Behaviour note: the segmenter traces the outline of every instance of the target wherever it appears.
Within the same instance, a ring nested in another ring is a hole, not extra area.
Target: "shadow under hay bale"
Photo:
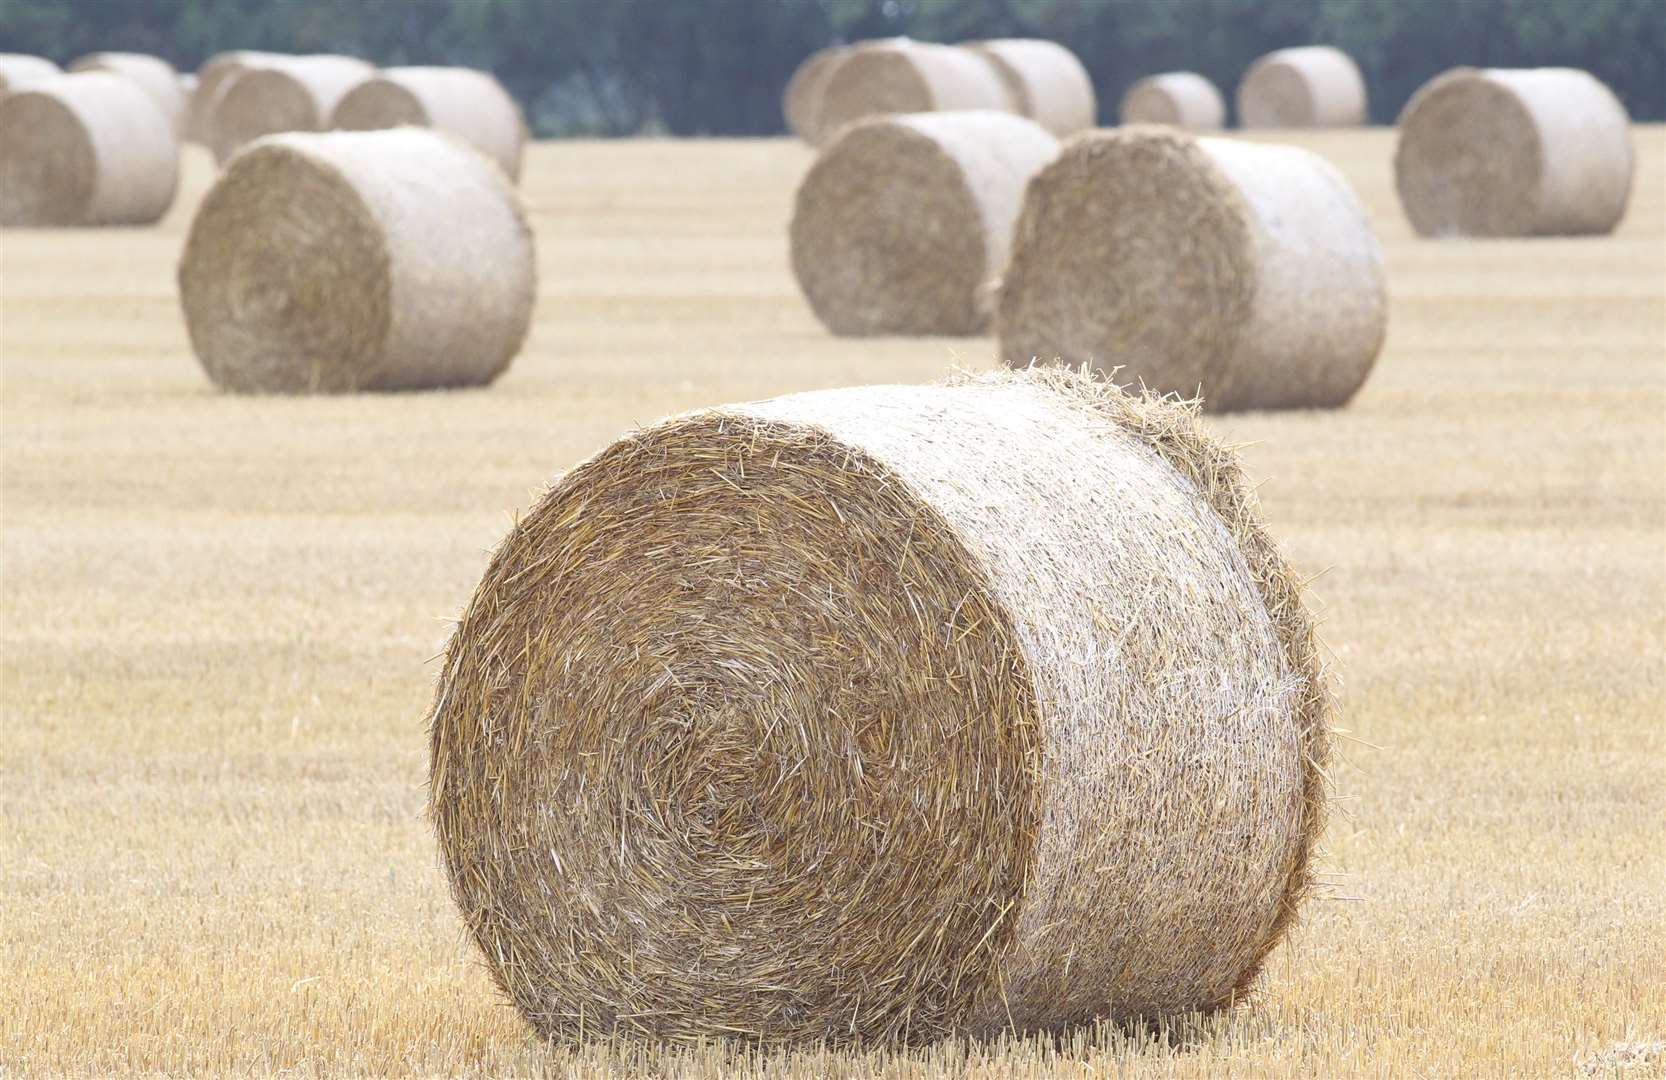
[[[1057,154],[1057,141],[1034,122],[1007,113],[969,111],[873,118],[847,127],[825,150],[799,186],[789,233],[795,277],[818,318],[835,334],[974,334],[984,331],[989,321],[987,286],[1005,265],[1013,227],[1028,179]]]
[[[519,180],[526,129],[520,108],[495,77],[486,72],[460,67],[399,67],[380,70],[375,77],[349,91],[334,108],[330,127],[346,130],[374,130],[405,126],[432,128],[461,138],[498,163],[510,180]]]
[[[1363,125],[1367,119],[1366,85],[1357,65],[1347,54],[1330,46],[1306,46],[1277,50],[1259,58],[1247,71],[1237,89],[1237,109],[1239,125],[1249,128],[1343,127]]]
[[[452,136],[404,127],[393,131],[271,135],[236,155],[208,193],[192,224],[178,272],[181,299],[193,347],[209,376],[222,388],[248,392],[319,393],[480,385],[497,378],[519,350],[530,322],[535,293],[534,244],[513,189],[496,165]]]
[[[1510,70],[1461,68],[1444,73],[1418,90],[1401,114],[1395,158],[1396,188],[1407,219],[1422,236],[1512,236],[1602,234],[1613,231],[1625,214],[1633,182],[1634,158],[1629,118],[1623,105],[1605,85],[1585,71],[1563,68]]]
[[[1097,100],[1091,79],[1075,53],[1054,41],[1038,39],[998,39],[966,43],[964,47],[985,57],[991,64],[1007,90],[1015,112],[1034,121],[1058,137],[1096,126]]]
[[[315,132],[327,129],[332,111],[344,95],[376,74],[372,65],[352,57],[327,55],[275,56],[266,53],[257,60],[246,59],[223,80],[211,108],[208,124],[209,146],[221,165],[240,147],[264,135],[287,132]]]
[[[1136,126],[1076,136],[1030,183],[997,300],[996,326],[1004,361],[1015,367],[1055,361],[1105,371],[1120,368],[1118,382],[1139,382],[1158,391],[1202,395],[1209,410],[1333,407],[1345,404],[1365,381],[1380,350],[1386,329],[1385,279],[1380,249],[1362,205],[1336,169],[1315,155],[1299,148],[1189,135],[1169,127]]]
[[[1219,91],[1210,80],[1195,72],[1170,72],[1139,79],[1126,92],[1120,102],[1119,120],[1123,125],[1142,123],[1164,124],[1194,131],[1209,131],[1224,128],[1226,119],[1226,104]]]
[[[62,69],[51,60],[31,55],[14,53],[0,53],[0,95],[23,86],[62,75]]]
[[[156,56],[127,52],[97,52],[82,57],[69,64],[70,72],[103,71],[129,78],[144,89],[150,95],[167,118],[177,138],[183,139],[186,127],[188,99],[176,70],[166,61]]]
[[[152,98],[126,77],[104,72],[82,72],[36,82],[0,98],[0,225],[48,227],[150,224],[161,218],[172,204],[178,187],[179,147],[174,130]]]
[[[958,110],[983,110],[1014,111],[1013,101],[994,66],[987,58],[966,48],[897,39],[859,44],[837,60],[826,80],[821,99],[818,138],[834,138],[846,124],[871,116]]]
[[[927,1041],[949,1034],[1052,1031],[1100,1018],[1170,1015],[1220,1007],[1249,984],[1309,888],[1308,860],[1324,815],[1329,698],[1298,582],[1262,527],[1255,497],[1232,452],[1203,432],[1189,408],[1058,371],[992,375],[951,387],[872,387],[818,392],[697,412],[632,433],[567,474],[499,546],[449,645],[431,716],[431,812],[454,896],[498,983],[542,1036],[742,1037],[767,1041]]]

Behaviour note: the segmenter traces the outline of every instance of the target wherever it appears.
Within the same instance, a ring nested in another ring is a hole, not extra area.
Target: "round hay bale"
[[[831,74],[836,61],[847,50],[839,45],[816,50],[797,66],[783,91],[782,103],[784,119],[790,132],[807,142],[816,143],[822,97],[827,79]]]
[[[1225,126],[1226,106],[1220,92],[1210,80],[1196,72],[1169,72],[1140,79],[1129,88],[1121,100],[1119,113],[1121,124],[1163,124],[1196,131],[1218,130]]]
[[[156,56],[127,52],[96,52],[79,58],[69,65],[70,72],[103,71],[129,78],[151,95],[168,120],[177,137],[183,137],[187,119],[186,112],[188,100],[180,84],[180,76],[171,64]]]
[[[208,146],[213,106],[233,76],[248,68],[261,66],[270,59],[283,59],[286,54],[244,50],[233,50],[215,54],[204,61],[197,73],[198,84],[192,98],[187,124],[187,139]]]
[[[536,287],[533,242],[514,191],[498,168],[472,148],[444,134],[409,127],[388,131],[267,136],[233,157],[205,198],[191,227],[178,271],[181,299],[194,350],[214,383],[235,391],[301,393],[407,389],[486,384],[499,376],[519,350],[529,325]]]
[[[1005,267],[1013,227],[1028,179],[1057,154],[1058,142],[1036,123],[1007,113],[968,111],[871,118],[849,126],[825,149],[799,186],[790,231],[791,256],[796,279],[817,316],[834,334],[976,334],[987,328],[988,285]]]
[[[689,414],[628,435],[562,478],[500,544],[448,647],[431,718],[431,812],[454,895],[499,984],[545,1038],[620,1032],[658,1037],[743,1036],[767,1041],[926,1040],[1221,1007],[1248,985],[1308,889],[1308,858],[1323,820],[1330,701],[1297,579],[1273,546],[1233,452],[1206,434],[1188,408],[1061,372],[990,375],[956,386],[878,386],[816,392]]]
[[[63,75],[62,69],[53,61],[32,55],[12,53],[0,53],[0,94],[33,83]]]
[[[223,164],[239,147],[264,135],[285,132],[315,132],[327,129],[334,108],[346,93],[375,75],[375,69],[364,61],[345,56],[311,55],[246,60],[223,81],[209,119],[209,140],[217,162]]]
[[[1629,117],[1623,105],[1605,85],[1585,71],[1563,68],[1513,70],[1460,68],[1444,73],[1418,90],[1401,115],[1395,159],[1396,187],[1404,210],[1416,231],[1425,236],[1513,236],[1611,233],[1625,214],[1633,181],[1634,159]]]
[[[1040,39],[998,39],[967,43],[964,47],[985,57],[993,67],[1006,89],[1014,110],[1060,137],[1095,126],[1097,117],[1097,100],[1091,79],[1078,57],[1069,49],[1053,41]]]
[[[1247,128],[1343,127],[1365,124],[1367,117],[1367,97],[1364,79],[1354,61],[1344,52],[1329,46],[1307,46],[1277,50],[1261,57],[1247,70],[1237,90],[1237,108],[1240,125]]]
[[[1077,136],[1031,181],[1014,235],[1012,255],[998,295],[996,320],[1003,359],[1013,367],[1053,361],[1120,374],[1158,391],[1203,395],[1210,410],[1341,406],[1349,400],[1368,375],[1383,342],[1386,324],[1385,279],[1380,250],[1363,207],[1338,171],[1318,156],[1300,148],[1194,136],[1169,127],[1137,126]]]
[[[388,67],[347,93],[334,108],[330,126],[347,130],[373,130],[404,126],[433,128],[461,138],[497,162],[511,180],[519,180],[526,129],[519,106],[493,75],[467,67]]]
[[[84,72],[36,82],[0,98],[0,211],[0,225],[38,227],[149,224],[162,217],[173,202],[178,184],[178,143],[169,122],[148,94],[136,92],[131,79],[105,72]]]
[[[823,89],[818,134],[823,139],[835,137],[844,125],[871,116],[957,110],[985,110],[1014,111],[1014,104],[992,63],[981,54],[959,47],[895,39],[856,46],[834,64]]]

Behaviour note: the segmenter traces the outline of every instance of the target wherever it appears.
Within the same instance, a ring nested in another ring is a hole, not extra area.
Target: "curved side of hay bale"
[[[375,130],[408,125],[431,128],[457,136],[495,160],[511,180],[519,180],[526,127],[519,106],[492,74],[463,67],[401,67],[385,69],[347,93],[336,106],[329,126],[346,130]]]
[[[969,111],[872,118],[849,126],[823,152],[799,186],[789,233],[795,277],[818,318],[835,334],[975,334],[988,324],[986,285],[1003,269],[1026,182],[1057,153],[1057,141],[1036,123],[1007,113]]]
[[[1062,373],[988,376],[954,387],[868,387],[803,394],[681,416],[626,437],[563,477],[500,545],[448,648],[431,718],[431,812],[454,895],[499,984],[545,1038],[618,1031],[669,1038],[738,1035],[766,1041],[925,1040],[1218,1007],[1248,983],[1308,889],[1308,856],[1323,822],[1330,700],[1296,579],[1264,533],[1254,496],[1232,453],[1201,431],[1190,410]]]
[[[1016,112],[1035,121],[1058,137],[1096,126],[1097,100],[1091,79],[1075,52],[1055,42],[1042,39],[998,39],[969,43],[964,47],[980,54],[990,61],[1005,86]]]
[[[178,271],[181,299],[195,352],[214,383],[235,391],[297,393],[409,389],[486,384],[502,373],[519,350],[529,325],[536,286],[533,241],[513,189],[496,165],[449,135],[405,127],[389,131],[267,136],[234,157],[206,197],[193,222]]]
[[[871,116],[958,110],[1014,111],[1012,100],[990,60],[973,51],[953,46],[895,40],[859,45],[833,66],[822,95],[819,137],[834,138],[846,124]]]
[[[37,82],[0,98],[0,128],[6,132],[0,143],[0,224],[19,226],[83,226],[149,224],[163,216],[174,201],[178,183],[178,143],[168,121],[147,93],[136,93],[129,78],[103,72],[85,72]]]
[[[1128,89],[1121,100],[1119,112],[1121,124],[1156,123],[1197,131],[1219,130],[1225,126],[1226,106],[1220,92],[1210,80],[1196,72],[1168,72],[1140,79]]]
[[[1277,50],[1260,57],[1246,72],[1237,90],[1238,123],[1247,128],[1341,127],[1363,125],[1367,118],[1367,97],[1364,79],[1357,65],[1345,52],[1329,46],[1307,46]]]
[[[1362,386],[1381,348],[1386,328],[1386,288],[1380,250],[1362,205],[1338,172],[1314,154],[1292,147],[1193,137],[1172,128],[1137,126],[1077,137],[1030,183],[1014,236],[1013,253],[998,296],[996,321],[1003,359],[1014,367],[1054,362],[1117,373],[1116,379],[1188,396],[1201,391],[1208,409],[1340,407]]]
[[[97,52],[82,57],[69,64],[70,72],[103,71],[129,78],[150,94],[164,114],[178,137],[183,137],[186,121],[187,98],[181,86],[179,74],[167,61],[152,55],[127,52]]]
[[[53,61],[33,55],[12,53],[0,53],[0,94],[37,82],[63,75],[62,69]]]
[[[1610,233],[1624,216],[1633,182],[1634,158],[1629,119],[1623,105],[1605,85],[1585,71],[1562,68],[1512,70],[1460,68],[1444,73],[1418,90],[1401,115],[1395,158],[1396,187],[1408,219],[1422,236],[1512,236]]]
[[[790,132],[806,142],[815,143],[817,139],[822,97],[827,81],[838,59],[846,50],[839,46],[830,46],[813,52],[795,68],[783,91],[782,99],[783,117]]]
[[[353,88],[373,77],[376,69],[364,61],[345,56],[313,55],[288,57],[267,56],[256,60],[244,60],[222,83],[209,120],[210,148],[221,165],[239,148],[263,135],[287,132],[315,132],[325,130],[336,104]]]

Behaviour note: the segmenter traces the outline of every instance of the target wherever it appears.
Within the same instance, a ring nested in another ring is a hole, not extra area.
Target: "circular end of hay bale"
[[[1367,105],[1364,79],[1353,59],[1341,51],[1327,46],[1307,46],[1274,51],[1256,60],[1241,80],[1237,95],[1238,121],[1245,128],[1283,128],[1356,126],[1366,122]]]
[[[355,187],[333,167],[292,144],[260,143],[235,156],[204,200],[192,225],[179,270],[181,301],[194,350],[214,383],[242,392],[314,393],[358,390],[373,379],[388,338],[392,314],[389,258],[381,226]]]
[[[783,117],[790,132],[805,141],[813,143],[817,141],[820,124],[821,102],[827,80],[839,58],[847,50],[836,46],[818,50],[809,55],[793,72],[783,91],[782,99]]]
[[[958,387],[873,387],[801,395],[681,416],[624,438],[562,478],[500,545],[448,648],[431,718],[431,813],[454,896],[497,981],[544,1038],[621,1033],[662,1038],[740,1037],[770,1041],[927,1040],[958,1031],[981,1035],[1220,1006],[1251,978],[1306,891],[1308,854],[1322,822],[1329,700],[1296,579],[1263,533],[1253,496],[1231,453],[1203,435],[1184,409],[1053,376],[978,380]]]
[[[267,68],[245,68],[232,72],[213,110],[211,146],[217,161],[223,163],[241,147],[265,135],[295,131],[315,131],[323,127],[316,100],[304,85],[288,72]]]
[[[336,129],[365,131],[407,126],[430,128],[456,136],[494,160],[512,180],[519,177],[526,128],[518,106],[494,76],[469,68],[427,66],[391,68],[349,90],[336,105],[328,125]]]
[[[6,134],[0,145],[0,225],[52,227],[81,224],[91,203],[96,189],[99,164],[92,140],[82,117],[69,104],[50,93],[24,89],[0,97],[0,127]]]
[[[341,130],[375,130],[404,126],[431,127],[433,122],[421,99],[410,89],[396,82],[379,77],[368,81],[348,93],[336,107],[332,126]]]
[[[1080,135],[1065,144],[1058,159],[1032,179],[1014,234],[1012,254],[998,294],[996,316],[1002,359],[1013,368],[1055,361],[1100,372],[1124,367],[1118,381],[1140,380],[1151,389],[1190,396],[1220,379],[1238,329],[1248,312],[1255,281],[1255,254],[1247,210],[1238,191],[1192,137],[1169,127],[1138,126]]]
[[[966,48],[903,40],[890,39],[856,45],[832,66],[821,100],[819,131],[822,138],[836,137],[845,125],[868,117],[952,110],[989,110],[1013,112],[1012,100],[989,59]]]
[[[1056,142],[1036,124],[1010,114],[970,111],[867,119],[846,128],[813,165],[799,187],[789,234],[795,277],[819,319],[837,335],[979,333],[989,320],[984,285],[1000,270],[1025,182],[1056,150]]]
[[[1203,76],[1190,72],[1171,72],[1140,79],[1130,87],[1121,100],[1119,113],[1122,124],[1163,124],[1196,131],[1218,130],[1225,124],[1225,103],[1216,87]]]

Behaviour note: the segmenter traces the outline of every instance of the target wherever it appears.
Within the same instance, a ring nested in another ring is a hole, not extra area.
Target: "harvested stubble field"
[[[490,985],[448,897],[423,809],[432,660],[510,520],[551,478],[631,425],[689,407],[823,386],[936,379],[950,365],[991,366],[990,339],[833,339],[797,295],[787,261],[786,217],[810,152],[792,142],[544,144],[531,149],[524,186],[540,242],[541,298],[528,348],[497,387],[481,391],[311,400],[231,397],[213,391],[190,355],[172,281],[185,226],[211,175],[207,155],[192,150],[181,201],[157,230],[6,233],[0,241],[3,366],[3,689],[0,750],[0,1075],[109,1073],[1012,1076],[1642,1076],[1666,1071],[1666,306],[1666,130],[1642,128],[1636,202],[1617,237],[1523,242],[1419,243],[1394,205],[1389,131],[1307,134],[1294,139],[1339,163],[1371,208],[1388,257],[1393,308],[1386,354],[1354,405],[1341,412],[1237,415],[1210,421],[1247,449],[1273,528],[1314,586],[1342,687],[1341,802],[1322,861],[1330,882],[1246,1009],[1161,1032],[1088,1032],[1061,1044],[945,1045],[922,1052],[735,1056],[720,1048],[540,1048]]]

